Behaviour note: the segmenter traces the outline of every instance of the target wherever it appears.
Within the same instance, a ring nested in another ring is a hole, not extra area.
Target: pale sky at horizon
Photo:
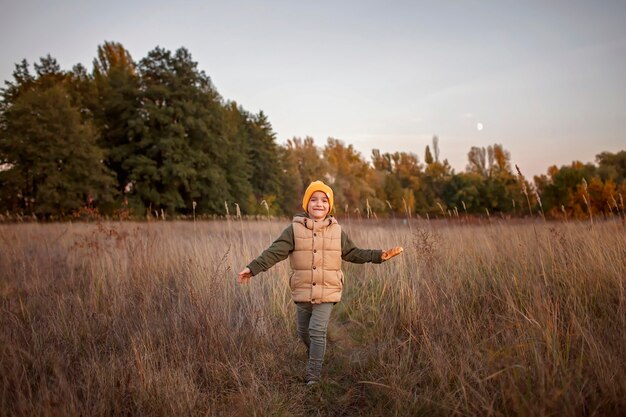
[[[49,52],[65,70],[80,62],[90,70],[97,46],[108,40],[123,43],[137,62],[157,45],[172,50],[185,46],[225,99],[234,100],[250,112],[265,111],[281,144],[291,137],[312,136],[321,148],[331,136],[353,145],[369,161],[373,147],[385,152],[403,151],[416,153],[423,163],[424,148],[438,134],[442,158],[447,158],[458,173],[464,170],[470,147],[501,143],[527,176],[544,173],[550,164],[563,165],[575,160],[592,163],[599,152],[626,150],[626,1],[481,2],[351,1],[238,1],[221,2],[184,0],[177,3],[151,0],[101,2],[72,0],[60,2],[3,0],[0,21],[0,79],[9,80],[15,64],[25,58],[32,64]]]

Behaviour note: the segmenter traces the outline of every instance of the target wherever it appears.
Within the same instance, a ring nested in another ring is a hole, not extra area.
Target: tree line
[[[298,210],[300,197],[310,181],[323,179],[335,189],[336,213],[378,217],[401,216],[438,216],[500,214],[523,216],[534,212],[553,217],[584,217],[590,214],[623,215],[626,190],[626,151],[597,154],[596,164],[576,162],[560,168],[553,166],[531,183],[511,167],[511,155],[499,144],[469,149],[466,171],[456,173],[441,155],[437,136],[425,149],[422,163],[417,154],[404,152],[382,153],[374,148],[369,161],[351,146],[331,137],[322,148],[317,146],[311,137],[289,139],[281,146],[265,113],[251,114],[235,101],[224,99],[184,47],[172,52],[157,46],[137,63],[120,43],[106,42],[98,48],[90,73],[81,63],[64,72],[52,56],[43,57],[31,67],[25,60],[15,66],[13,77],[0,92],[0,212],[49,218],[66,218],[86,209],[113,216],[165,213],[169,215],[222,215],[237,208],[242,214],[288,215]]]

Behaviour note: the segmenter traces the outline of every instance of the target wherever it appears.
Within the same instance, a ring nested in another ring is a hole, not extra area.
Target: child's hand
[[[249,282],[249,281],[252,276],[252,274],[251,270],[247,267],[239,273],[238,277],[238,281],[240,284],[244,284]]]
[[[381,258],[383,262],[388,260],[398,255],[403,252],[403,248],[401,247],[395,247],[390,249],[383,251]]]

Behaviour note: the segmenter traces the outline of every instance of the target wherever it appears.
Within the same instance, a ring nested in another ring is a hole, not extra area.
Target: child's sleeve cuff
[[[259,274],[261,272],[263,272],[263,270],[261,266],[256,261],[252,261],[248,266],[253,276],[255,276]]]

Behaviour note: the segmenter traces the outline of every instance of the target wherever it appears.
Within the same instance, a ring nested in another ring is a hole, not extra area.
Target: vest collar
[[[314,220],[308,217],[296,215],[293,219],[293,223],[299,223],[303,225],[310,230],[319,230],[327,228],[334,224],[338,224],[337,220],[332,216],[327,216],[324,220],[315,222]]]

